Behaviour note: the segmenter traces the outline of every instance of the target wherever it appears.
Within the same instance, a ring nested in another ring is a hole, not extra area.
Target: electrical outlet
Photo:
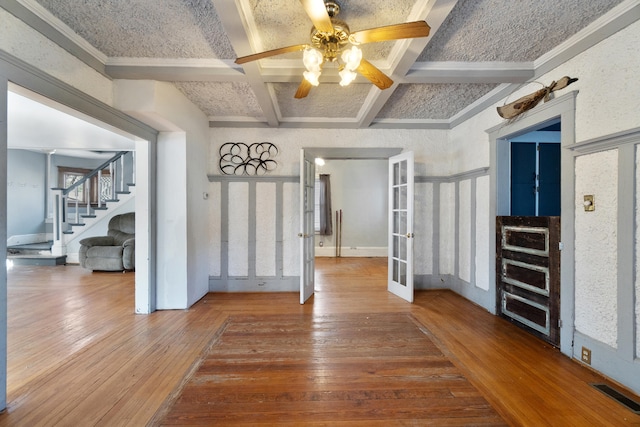
[[[591,365],[591,350],[585,347],[582,347],[581,360],[585,363]]]

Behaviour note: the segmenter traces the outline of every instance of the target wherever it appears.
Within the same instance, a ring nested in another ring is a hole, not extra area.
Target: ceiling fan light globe
[[[318,71],[323,61],[323,56],[321,52],[316,49],[310,48],[306,48],[303,53],[303,63],[307,69],[307,70],[312,71]]]
[[[345,66],[348,70],[352,71],[357,69],[362,59],[362,50],[355,46],[352,47],[343,51],[342,55],[342,59],[345,64]]]
[[[345,68],[339,72],[339,74],[341,78],[341,80],[339,84],[342,86],[346,86],[353,82],[357,76],[358,75],[354,72]]]
[[[318,86],[319,84],[320,71],[305,71],[303,74],[304,78],[312,85],[314,86]]]

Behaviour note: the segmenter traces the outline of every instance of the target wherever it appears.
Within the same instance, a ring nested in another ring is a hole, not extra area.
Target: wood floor
[[[146,426],[166,399],[181,383],[186,374],[230,315],[308,314],[313,317],[351,315],[355,313],[409,313],[428,328],[435,343],[508,424],[516,426],[597,426],[640,425],[640,417],[590,386],[594,382],[604,382],[603,378],[566,357],[544,343],[449,291],[417,291],[414,304],[409,304],[386,292],[386,261],[382,259],[317,258],[316,295],[304,306],[298,304],[298,294],[209,294],[188,310],[162,311],[147,315],[134,315],[133,310],[133,273],[90,273],[76,266],[39,267],[17,266],[8,272],[8,409],[0,415],[0,426]],[[406,421],[405,425],[423,425]]]
[[[218,425],[239,426],[261,422],[281,426],[323,426],[339,422],[350,425],[382,426],[410,424],[427,425],[505,427],[506,423],[480,393],[431,339],[431,333],[409,313],[343,313],[338,315],[315,316],[306,314],[236,315],[230,317],[208,352],[185,384],[159,413],[153,424],[163,426],[195,425],[202,426]]]

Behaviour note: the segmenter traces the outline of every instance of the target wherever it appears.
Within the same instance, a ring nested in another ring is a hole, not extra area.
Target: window
[[[91,204],[98,204],[98,176],[96,175],[89,179],[89,190],[90,194],[87,194],[86,183],[81,184],[68,194],[68,200],[74,202],[77,200],[79,205],[86,205],[88,199]],[[89,169],[62,167],[58,167],[58,174],[59,186],[66,189],[78,182],[82,180],[84,176],[93,171]],[[111,198],[111,179],[108,170],[103,170],[101,178],[101,195],[100,200],[106,200]]]
[[[321,183],[318,176],[315,180],[315,201],[314,224],[314,229],[316,233],[320,233],[320,197],[321,189],[320,191]]]
[[[332,212],[331,203],[330,176],[326,174],[320,174],[315,183],[315,222],[314,226],[315,232],[321,235],[332,235]]]

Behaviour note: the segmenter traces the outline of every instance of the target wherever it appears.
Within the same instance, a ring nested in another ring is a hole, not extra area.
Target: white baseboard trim
[[[28,244],[46,242],[48,237],[46,233],[38,233],[34,234],[17,235],[11,236],[7,239],[7,246],[12,246]]]
[[[388,254],[388,247],[355,247],[349,248],[343,247],[341,250],[341,257],[386,257]],[[324,257],[336,257],[336,247],[323,247],[315,246],[315,256]]]
[[[79,264],[79,254],[77,253],[67,253],[66,256],[67,256],[66,260],[67,264]]]

